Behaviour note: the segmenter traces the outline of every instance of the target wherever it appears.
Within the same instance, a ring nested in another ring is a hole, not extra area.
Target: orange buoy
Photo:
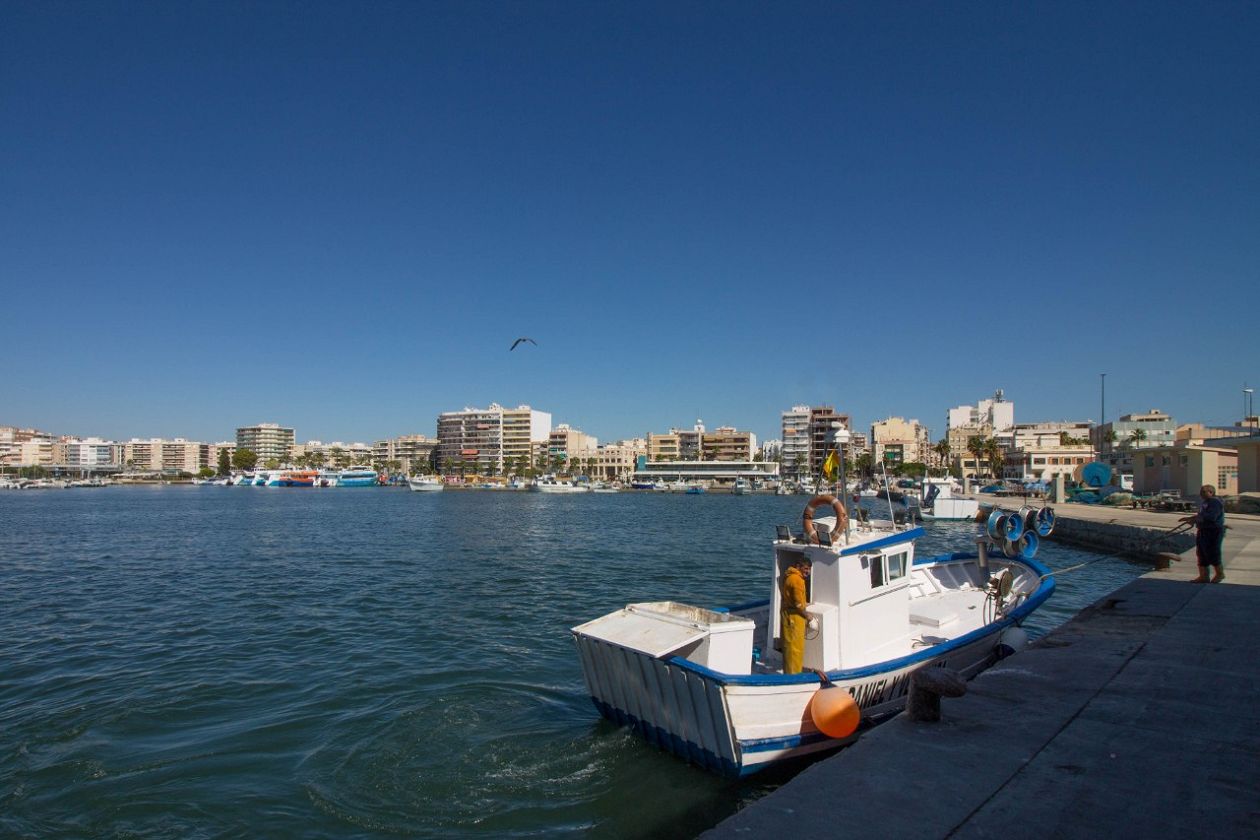
[[[846,738],[855,732],[860,722],[861,712],[850,692],[829,683],[816,691],[810,701],[810,712],[813,722],[820,732],[832,738]]]

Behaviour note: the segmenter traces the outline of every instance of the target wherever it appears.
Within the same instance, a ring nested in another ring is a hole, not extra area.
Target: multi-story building
[[[467,407],[461,411],[442,413],[438,418],[438,461],[441,468],[459,465],[487,474],[496,474],[520,468],[522,457],[537,464],[540,455],[545,456],[552,430],[550,414],[522,405],[510,410],[493,403],[485,409]]]
[[[64,443],[65,455],[61,462],[68,467],[87,471],[117,469],[123,463],[123,445],[112,441],[107,441],[94,437],[83,439],[72,438]]]
[[[759,454],[762,461],[779,461],[782,448],[782,441],[775,439],[765,441],[761,444]]]
[[[874,448],[873,455],[876,462],[892,466],[899,464],[917,462],[924,463],[928,460],[931,449],[930,432],[916,419],[907,420],[901,417],[890,417],[872,424],[871,441]]]
[[[799,478],[801,474],[807,471],[810,460],[810,407],[806,405],[797,405],[781,414],[781,424],[782,442],[779,458],[785,476],[791,478]]]
[[[748,431],[740,431],[728,426],[724,426],[703,434],[701,440],[701,461],[752,461],[757,448],[756,435]]]
[[[1005,400],[1003,390],[997,389],[993,398],[980,400],[975,406],[965,405],[949,409],[947,417],[947,429],[962,427],[970,427],[974,428],[989,426],[996,432],[1006,431],[1014,425],[1014,402]]]
[[[797,405],[781,413],[782,433],[782,444],[780,459],[785,477],[792,478],[820,474],[825,460],[830,451],[836,424],[846,430],[850,428],[851,418],[846,414],[837,413],[831,405],[813,406]],[[852,438],[846,457],[853,455]]]
[[[593,456],[594,462],[589,471],[593,478],[603,480],[628,480],[637,467],[638,457],[647,455],[647,444],[645,439],[638,438],[623,440],[600,446]]]
[[[1056,475],[1072,476],[1076,468],[1093,460],[1095,452],[1088,439],[1092,425],[1087,421],[1062,421],[1021,424],[1016,424],[1009,429],[997,434],[996,438],[1003,444],[1003,457],[1002,470],[1004,478],[1023,481],[1052,481]]]
[[[237,447],[233,441],[221,441],[211,445],[211,450],[210,455],[211,461],[210,466],[217,470],[221,453],[226,452],[227,456],[227,460],[230,468]]]
[[[54,440],[53,435],[33,428],[22,428],[6,426],[0,428],[0,466],[18,467],[23,466],[36,466],[53,463],[54,458],[53,448]]]
[[[569,464],[574,464],[573,470],[583,467],[587,459],[593,457],[598,447],[598,442],[596,438],[566,424],[557,424],[549,434],[548,459],[550,465],[557,466],[567,470]]]
[[[438,445],[437,439],[421,434],[414,434],[373,442],[371,463],[387,465],[392,462],[397,462],[404,473],[412,475],[432,472],[434,455]]]
[[[1101,424],[1094,428],[1092,441],[1100,459],[1122,474],[1132,474],[1135,450],[1174,445],[1176,440],[1177,424],[1173,418],[1157,408],[1144,413],[1122,415],[1118,420]]]
[[[236,448],[241,449],[248,449],[256,455],[260,465],[272,460],[282,464],[290,461],[295,440],[294,429],[271,423],[263,423],[252,426],[238,427],[236,431]]]
[[[541,443],[550,444],[550,436],[552,429],[552,417],[550,413],[533,409],[527,405],[520,405],[515,408],[503,408],[502,435],[503,459],[508,471],[522,472],[535,464],[534,447]]]
[[[670,431],[678,435],[680,460],[700,460],[702,451],[703,440],[706,430],[702,421],[699,418],[691,429],[671,429]]]
[[[218,465],[210,463],[211,446],[205,443],[178,438],[170,440],[158,438],[144,439],[134,438],[122,445],[122,454],[124,465],[129,472],[147,472],[177,475],[182,473],[195,474],[205,467],[213,468]]]
[[[868,435],[862,432],[852,432],[849,445],[851,455],[855,457],[870,452],[870,445]]]
[[[646,438],[647,446],[647,458],[649,462],[672,461],[680,460],[680,439],[676,430],[665,434],[649,433]]]

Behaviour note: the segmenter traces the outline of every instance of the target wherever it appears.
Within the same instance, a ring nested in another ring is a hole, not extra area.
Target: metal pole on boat
[[[982,572],[987,572],[989,566],[988,559],[988,540],[982,537],[977,539],[977,545],[978,563],[979,567]]]
[[[844,450],[851,437],[850,432],[838,422],[832,422],[832,446],[837,452],[839,460],[839,474],[841,485],[841,499],[847,511],[848,508],[847,477],[845,454]],[[851,517],[845,516],[845,535],[847,543],[850,535],[850,525]]]

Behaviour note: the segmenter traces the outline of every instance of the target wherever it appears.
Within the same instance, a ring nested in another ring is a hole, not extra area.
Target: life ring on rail
[[[818,507],[830,504],[836,515],[835,533],[837,534],[845,528],[848,516],[844,504],[832,494],[821,494],[813,497],[804,509],[802,520],[805,538],[809,542],[817,544],[819,540],[813,521],[815,511]]]

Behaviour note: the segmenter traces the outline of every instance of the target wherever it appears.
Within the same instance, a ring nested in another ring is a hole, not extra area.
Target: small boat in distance
[[[780,761],[851,744],[860,725],[872,725],[895,715],[905,706],[912,674],[922,668],[948,667],[966,680],[1025,646],[1028,636],[1018,625],[1049,599],[1056,585],[1049,570],[1031,558],[1053,524],[1053,511],[991,516],[988,536],[1000,550],[951,554],[916,559],[915,542],[923,528],[864,522],[835,530],[836,518],[812,518],[816,506],[843,504],[827,494],[811,500],[804,517],[804,533],[792,534],[787,525],[778,525],[764,585],[771,597],[713,610],[667,600],[633,604],[572,628],[589,695],[599,713],[685,760],[729,776],[745,776]],[[781,621],[782,584],[791,566],[805,560],[813,571],[805,585],[810,628],[803,640],[803,671],[785,672]],[[844,709],[843,714],[829,718],[828,707]],[[1031,520],[1037,532],[1022,530]]]
[[[366,466],[354,466],[338,471],[336,481],[336,487],[373,487],[379,485],[380,477],[376,471]]]
[[[563,481],[550,474],[539,477],[531,486],[530,489],[537,492],[550,493],[576,493],[587,492],[587,487],[575,485],[572,481]]]
[[[435,492],[444,490],[444,485],[441,479],[436,476],[415,476],[408,479],[408,486],[412,491],[423,492]]]
[[[752,487],[748,480],[742,477],[738,477],[735,481],[732,488],[732,495],[747,495],[752,493]]]

